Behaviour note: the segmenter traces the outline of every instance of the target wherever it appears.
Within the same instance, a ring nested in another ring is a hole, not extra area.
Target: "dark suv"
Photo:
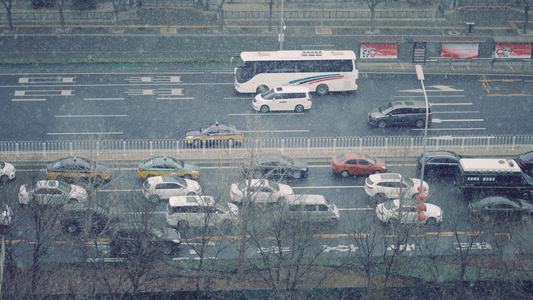
[[[385,104],[371,111],[368,116],[368,125],[375,126],[382,128],[393,125],[413,125],[419,128],[425,127],[426,109],[426,105],[424,101],[393,101]],[[431,110],[429,107],[428,116],[428,127],[431,122]]]
[[[181,243],[181,238],[179,232],[175,229],[159,225],[149,224],[139,224],[138,223],[120,223],[113,227],[110,233],[110,245],[112,255],[116,255],[122,257],[141,255],[150,257],[162,255],[170,256],[178,254]]]
[[[459,162],[462,157],[458,154],[454,152],[446,150],[435,150],[433,151],[426,151],[425,162],[424,175],[454,175],[457,171]],[[417,171],[421,173],[422,163],[422,153],[417,159]]]
[[[117,217],[117,212],[110,208],[106,208],[95,205],[90,208],[84,203],[73,203],[62,206],[60,211],[59,220],[61,227],[66,234],[80,234],[87,226],[89,234],[100,234],[105,229],[109,227],[111,222],[115,221]]]

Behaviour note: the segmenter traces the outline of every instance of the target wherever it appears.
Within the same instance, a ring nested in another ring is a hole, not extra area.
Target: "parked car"
[[[426,151],[424,172],[425,174],[444,175],[452,175],[456,173],[458,169],[459,162],[462,156],[452,151],[444,150],[437,150],[433,151]],[[423,153],[417,159],[417,168],[418,172],[421,172],[423,157],[422,159]]]
[[[286,202],[288,198],[294,195],[292,188],[288,185],[275,182],[264,179],[252,179],[249,181],[243,181],[231,184],[230,193],[230,197],[233,202],[237,203],[241,203],[248,193],[250,194],[250,202],[256,204],[264,204],[268,203],[272,204],[281,204]]]
[[[394,102],[389,102],[371,111],[368,116],[368,124],[372,126],[376,126],[380,128],[384,128],[393,125],[413,125],[419,128],[425,127],[426,113],[426,103],[423,101],[392,101]],[[429,108],[428,115],[428,127],[431,122],[431,108]]]
[[[382,222],[386,224],[396,224],[400,223],[402,224],[417,223],[418,221],[416,208],[420,203],[416,201],[408,200],[401,201],[398,199],[391,200],[378,204],[376,208],[376,217]],[[435,225],[441,223],[443,214],[441,208],[433,204],[425,203],[426,209],[424,213],[425,217],[426,217],[424,223],[428,225]]]
[[[475,202],[470,202],[469,205],[471,216],[480,220],[487,222],[495,220],[523,220],[529,218],[533,215],[533,205],[527,201],[520,199],[509,198],[501,196],[493,196],[491,197],[487,197]]]
[[[290,221],[300,223],[314,223],[325,224],[329,226],[336,226],[340,217],[339,211],[337,207],[323,196],[321,195],[314,195],[304,194],[291,197],[287,204],[283,206],[285,215]]]
[[[96,184],[100,184],[110,178],[110,169],[105,164],[81,157],[68,157],[47,163],[47,178],[53,180],[77,179],[84,178],[91,179]]]
[[[386,163],[381,159],[372,157],[372,156],[361,153],[354,152],[356,153],[347,153],[336,156],[332,158],[331,166],[334,174],[341,174],[342,177],[347,177],[351,175],[366,175],[380,173],[387,173],[387,168]]]
[[[44,205],[62,205],[74,203],[86,203],[88,198],[88,193],[83,187],[56,180],[39,180],[34,185],[26,184],[21,185],[19,189],[18,200],[20,204],[27,205],[34,201],[39,204]]]
[[[139,176],[142,179],[152,176],[162,176],[166,175],[183,177],[187,179],[197,179],[200,174],[198,165],[193,163],[176,159],[172,157],[166,156],[158,156],[139,162],[138,172]]]
[[[99,234],[107,228],[111,228],[112,223],[117,221],[119,217],[119,212],[113,208],[109,207],[104,208],[96,204],[91,205],[90,207],[85,203],[76,202],[76,203],[67,204],[61,207],[59,219],[61,227],[66,234],[77,234],[82,232],[87,226],[89,234]]]
[[[528,173],[533,175],[533,151],[531,151],[518,155],[517,160],[516,160],[518,164],[523,171],[523,172]]]
[[[180,196],[170,197],[167,209],[166,219],[169,226],[176,227],[180,229],[185,229],[189,227],[198,227],[211,226],[220,228],[224,231],[228,230],[232,227],[237,224],[239,211],[238,207],[233,204],[220,201],[215,201],[213,197],[207,196],[193,195],[195,196]]]
[[[161,199],[168,199],[172,196],[192,195],[201,194],[202,190],[200,186],[196,181],[179,177],[166,175],[162,176],[151,177],[146,179],[143,184],[143,193],[145,198],[151,201],[157,202]]]
[[[10,180],[14,179],[16,175],[16,171],[14,166],[10,163],[2,161],[0,161],[0,183],[5,183]]]
[[[131,257],[135,258],[136,255],[141,255],[149,257],[161,255],[171,256],[178,253],[181,243],[181,237],[178,231],[173,228],[171,228],[149,224],[125,223],[121,223],[114,226],[110,234],[110,245],[112,254],[124,257]]]
[[[401,174],[395,173],[389,173],[385,174],[376,174],[370,175],[365,181],[365,185],[364,189],[368,196],[380,199],[392,199],[396,198],[407,199],[414,198],[420,194],[420,179],[411,179],[403,177]],[[429,186],[425,181],[423,184],[423,194],[429,194]]]
[[[291,177],[296,179],[305,177],[308,171],[308,167],[307,162],[297,159],[292,158],[279,154],[269,154],[258,157],[253,163],[248,159],[243,160],[243,170],[245,174],[252,171],[252,177],[258,178],[274,176],[287,177]]]
[[[205,143],[210,142],[225,141],[233,145],[236,142],[241,142],[243,137],[243,132],[234,125],[232,124],[221,122],[215,122],[204,127],[200,128],[193,129],[186,132],[185,136],[185,140],[188,144],[193,145],[197,147]]]
[[[287,86],[283,87],[277,87],[261,94],[256,95],[252,102],[252,106],[255,111],[259,111],[263,113],[266,113],[270,111],[294,111],[297,113],[301,113],[305,110],[311,109],[312,105],[312,100],[308,88],[300,86]]]

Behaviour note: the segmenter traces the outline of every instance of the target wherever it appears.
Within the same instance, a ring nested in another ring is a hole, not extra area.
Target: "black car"
[[[452,151],[444,150],[436,150],[434,151],[426,151],[425,160],[424,175],[452,175],[456,173],[460,159],[462,158],[462,156]],[[421,154],[417,159],[417,171],[421,173],[423,159]]]
[[[141,255],[151,257],[162,255],[170,256],[178,253],[181,243],[181,238],[179,232],[173,228],[161,226],[155,226],[146,224],[122,223],[113,227],[110,234],[110,245],[112,255],[116,255],[122,257]]]
[[[392,101],[394,102],[389,102],[371,111],[368,116],[368,124],[372,126],[376,126],[380,128],[384,128],[393,125],[397,125],[416,126],[417,128],[421,128],[425,127],[426,117],[426,103],[423,101]],[[428,127],[431,122],[431,107],[428,110]]]
[[[252,171],[252,177],[256,178],[260,178],[274,176],[298,178],[305,177],[308,171],[308,167],[307,162],[297,159],[292,158],[279,154],[270,154],[261,156],[252,164],[249,159],[245,159],[243,163],[243,170],[245,175]]]
[[[522,220],[530,218],[533,213],[533,205],[526,201],[519,199],[514,199],[501,196],[491,196],[469,204],[471,216],[487,222],[494,220]]]
[[[96,205],[89,208],[86,203],[72,203],[62,206],[60,209],[59,221],[62,229],[66,234],[72,235],[81,233],[84,229],[88,227],[88,233],[93,234],[99,234],[107,228],[111,226],[112,222],[116,221],[118,217],[118,212],[110,208],[106,208]]]
[[[529,152],[518,155],[517,160],[518,164],[522,170],[526,173],[533,174],[533,150]]]

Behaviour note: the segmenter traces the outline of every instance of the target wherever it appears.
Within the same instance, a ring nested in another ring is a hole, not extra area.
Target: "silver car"
[[[173,196],[200,195],[202,191],[201,187],[196,181],[175,176],[156,176],[154,177],[147,178],[143,185],[143,193],[145,198],[151,201],[158,201],[161,199],[168,199]]]
[[[40,204],[45,205],[61,205],[73,203],[80,203],[87,202],[88,197],[88,193],[83,187],[66,183],[61,181],[53,180],[40,180],[33,185],[25,184],[20,186],[19,191],[18,200],[20,204],[27,205],[31,203],[29,202],[35,201]]]
[[[268,203],[281,204],[287,201],[291,197],[293,196],[293,190],[289,185],[277,183],[276,182],[264,179],[253,179],[249,181],[243,181],[231,184],[230,193],[231,202],[241,203],[249,192],[251,202],[257,204],[263,204]]]

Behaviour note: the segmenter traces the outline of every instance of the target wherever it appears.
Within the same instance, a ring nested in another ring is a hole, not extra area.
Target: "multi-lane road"
[[[322,97],[314,95],[312,110],[299,114],[293,112],[260,114],[251,109],[252,95],[236,93],[233,87],[233,76],[228,65],[227,71],[179,71],[167,73],[120,73],[20,74],[0,75],[0,96],[4,99],[3,114],[0,125],[4,129],[0,138],[4,141],[72,139],[86,139],[94,136],[117,139],[182,139],[186,130],[216,121],[228,121],[244,129],[245,134],[258,133],[268,136],[369,136],[392,135],[420,135],[422,130],[410,128],[395,128],[377,129],[367,127],[366,120],[369,110],[388,101],[411,99],[424,100],[421,85],[414,74],[361,74],[359,91],[352,93],[334,93]],[[470,135],[481,136],[506,134],[513,135],[529,133],[529,123],[532,112],[533,78],[527,77],[426,75],[425,85],[433,114],[433,122],[429,130],[432,136],[459,136]]]

